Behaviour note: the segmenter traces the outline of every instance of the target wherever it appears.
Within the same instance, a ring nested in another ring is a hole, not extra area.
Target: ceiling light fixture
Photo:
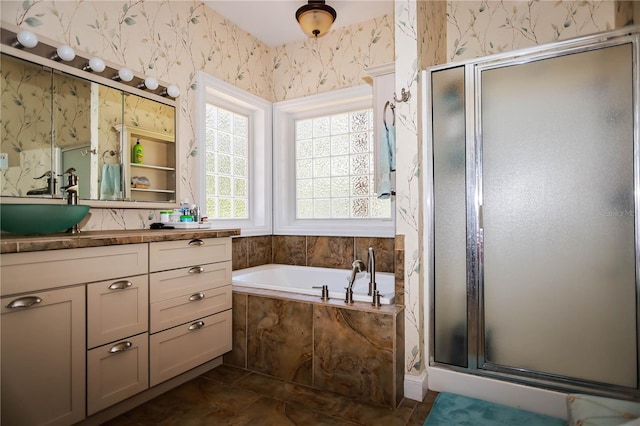
[[[330,6],[326,5],[324,0],[309,0],[307,5],[305,5],[299,8],[296,13],[296,18],[301,28],[307,35],[315,37],[320,37],[326,34],[337,17],[336,11]]]

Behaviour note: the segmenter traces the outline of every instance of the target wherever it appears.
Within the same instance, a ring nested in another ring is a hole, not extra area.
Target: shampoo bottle
[[[133,163],[142,164],[143,162],[143,148],[140,142],[139,138],[138,138],[135,145],[134,144],[132,155],[132,161]]]

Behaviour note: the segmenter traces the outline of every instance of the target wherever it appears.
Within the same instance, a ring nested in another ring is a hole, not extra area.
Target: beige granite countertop
[[[0,234],[0,253],[13,253],[78,248],[141,243],[163,241],[184,240],[198,238],[217,238],[241,235],[239,229],[160,229],[156,230],[146,229],[137,230],[121,230],[87,231],[76,234],[59,233],[47,235],[28,236],[5,233]]]

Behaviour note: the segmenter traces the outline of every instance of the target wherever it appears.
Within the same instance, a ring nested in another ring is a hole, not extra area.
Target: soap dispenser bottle
[[[132,155],[132,162],[138,164],[142,164],[143,162],[143,148],[141,144],[140,143],[140,139],[138,138],[135,145],[134,144]]]

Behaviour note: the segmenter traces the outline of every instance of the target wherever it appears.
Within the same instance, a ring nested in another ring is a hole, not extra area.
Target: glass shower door
[[[636,203],[634,199],[634,117],[632,44],[629,43],[507,66],[478,68],[476,74],[480,95],[480,119],[476,137],[482,151],[477,180],[481,195],[480,229],[482,253],[480,319],[483,332],[479,367],[489,369],[534,372],[617,386],[637,388],[637,346],[635,236]]]

